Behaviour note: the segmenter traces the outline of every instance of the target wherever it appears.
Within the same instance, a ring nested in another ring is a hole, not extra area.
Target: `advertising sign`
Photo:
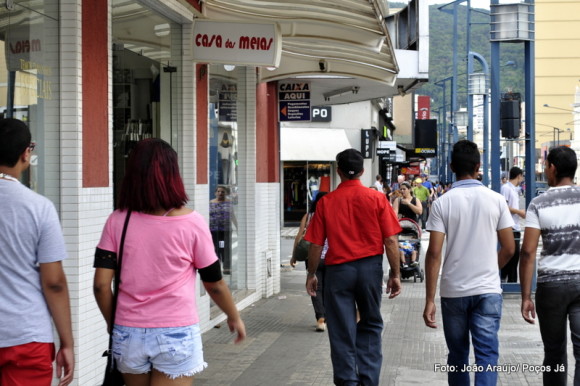
[[[310,121],[311,104],[310,103],[310,84],[307,82],[292,82],[290,83],[279,83],[278,88],[279,112],[279,121]]]
[[[193,30],[193,62],[232,64],[275,67],[279,66],[281,54],[281,35],[279,27],[276,23],[264,23],[222,22],[206,20],[195,20]]]
[[[361,152],[364,158],[371,158],[371,130],[369,129],[361,129]]]
[[[417,114],[416,119],[421,120],[430,119],[430,97],[428,96],[418,96],[417,99]]]
[[[330,106],[313,106],[311,110],[311,118],[312,122],[331,122],[332,118],[332,107]]]

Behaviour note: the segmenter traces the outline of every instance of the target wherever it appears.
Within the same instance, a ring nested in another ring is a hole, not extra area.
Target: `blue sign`
[[[310,84],[307,82],[296,82],[294,83],[280,83],[278,86],[279,114],[279,121],[310,121],[311,114],[310,95]]]
[[[282,121],[310,121],[310,100],[304,101],[280,101],[279,120]]]

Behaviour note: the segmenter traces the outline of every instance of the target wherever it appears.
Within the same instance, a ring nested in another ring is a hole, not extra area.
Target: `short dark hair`
[[[132,151],[127,162],[126,172],[122,182],[118,206],[122,210],[145,212],[156,210],[160,208],[167,210],[180,207],[186,204],[188,199],[179,170],[177,153],[167,142],[156,138],[141,140]]]
[[[556,179],[560,180],[567,177],[574,179],[577,167],[577,157],[575,152],[571,148],[564,146],[560,146],[551,149],[548,154],[547,159],[548,162],[556,167]]]
[[[516,178],[520,175],[523,175],[523,170],[518,167],[515,166],[511,168],[509,172],[509,179],[512,180]]]
[[[476,144],[474,142],[467,140],[460,140],[453,145],[451,159],[451,163],[453,166],[453,170],[457,177],[463,177],[467,175],[472,175],[476,170],[477,165],[480,164],[480,154]]]
[[[30,146],[31,140],[31,134],[29,128],[23,121],[12,118],[4,118],[0,120],[0,165],[11,167],[15,166],[23,152]]]

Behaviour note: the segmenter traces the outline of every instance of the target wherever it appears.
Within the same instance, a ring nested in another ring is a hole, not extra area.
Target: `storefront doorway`
[[[322,161],[285,161],[283,167],[283,178],[284,182],[283,189],[283,197],[284,211],[283,216],[284,226],[290,227],[299,225],[302,218],[308,211],[318,192],[329,192],[331,185],[331,163]]]

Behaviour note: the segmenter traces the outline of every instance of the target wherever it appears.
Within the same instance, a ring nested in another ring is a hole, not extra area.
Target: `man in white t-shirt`
[[[580,336],[580,188],[573,183],[577,167],[577,155],[572,149],[562,146],[550,150],[545,163],[545,172],[550,188],[544,193],[536,197],[530,202],[526,215],[526,224],[521,253],[520,269],[521,295],[522,299],[521,312],[524,319],[532,325],[535,321],[536,307],[540,330],[544,347],[544,364],[543,381],[544,385],[565,385],[567,381],[567,324],[569,319],[573,348],[576,358],[580,349],[580,343],[577,337]],[[541,235],[542,241],[542,250],[538,261],[537,276],[536,305],[531,298],[532,282],[535,269],[536,252]],[[574,385],[580,384],[580,364],[576,361]]]
[[[441,262],[441,254],[445,238],[447,243],[442,271],[440,293],[444,334],[448,347],[449,385],[470,385],[470,371],[465,367],[469,364],[470,336],[473,342],[476,364],[481,371],[475,372],[475,384],[495,385],[497,381],[497,372],[493,370],[498,361],[499,349],[498,333],[501,315],[502,301],[499,268],[505,266],[515,249],[512,229],[513,221],[503,196],[487,188],[477,179],[480,162],[480,154],[476,144],[463,139],[454,145],[450,165],[457,179],[450,190],[433,203],[427,227],[430,232],[430,239],[425,261],[426,279],[426,303],[423,315],[427,327],[437,328],[435,297]],[[497,252],[498,241],[501,246]]]
[[[74,348],[68,288],[62,262],[67,256],[64,238],[54,204],[44,197],[29,189],[20,182],[21,175],[30,165],[30,160],[35,144],[31,142],[31,133],[26,124],[18,119],[7,118],[0,121],[0,242],[0,385],[50,385],[53,378],[53,362],[56,358],[56,373],[60,380],[59,385],[66,386],[72,382],[74,373]],[[59,337],[59,347],[55,354],[52,321]]]
[[[380,192],[383,192],[383,180],[381,175],[379,174],[376,175],[376,180],[374,184],[375,188]]]
[[[525,210],[520,209],[520,190],[519,186],[524,180],[522,168],[517,167],[512,167],[509,172],[509,181],[502,185],[500,192],[504,196],[511,214],[514,222],[513,229],[515,243],[516,246],[514,255],[501,271],[501,280],[507,279],[507,282],[513,283],[517,282],[517,270],[519,259],[520,240],[521,236],[520,218],[525,218]]]

